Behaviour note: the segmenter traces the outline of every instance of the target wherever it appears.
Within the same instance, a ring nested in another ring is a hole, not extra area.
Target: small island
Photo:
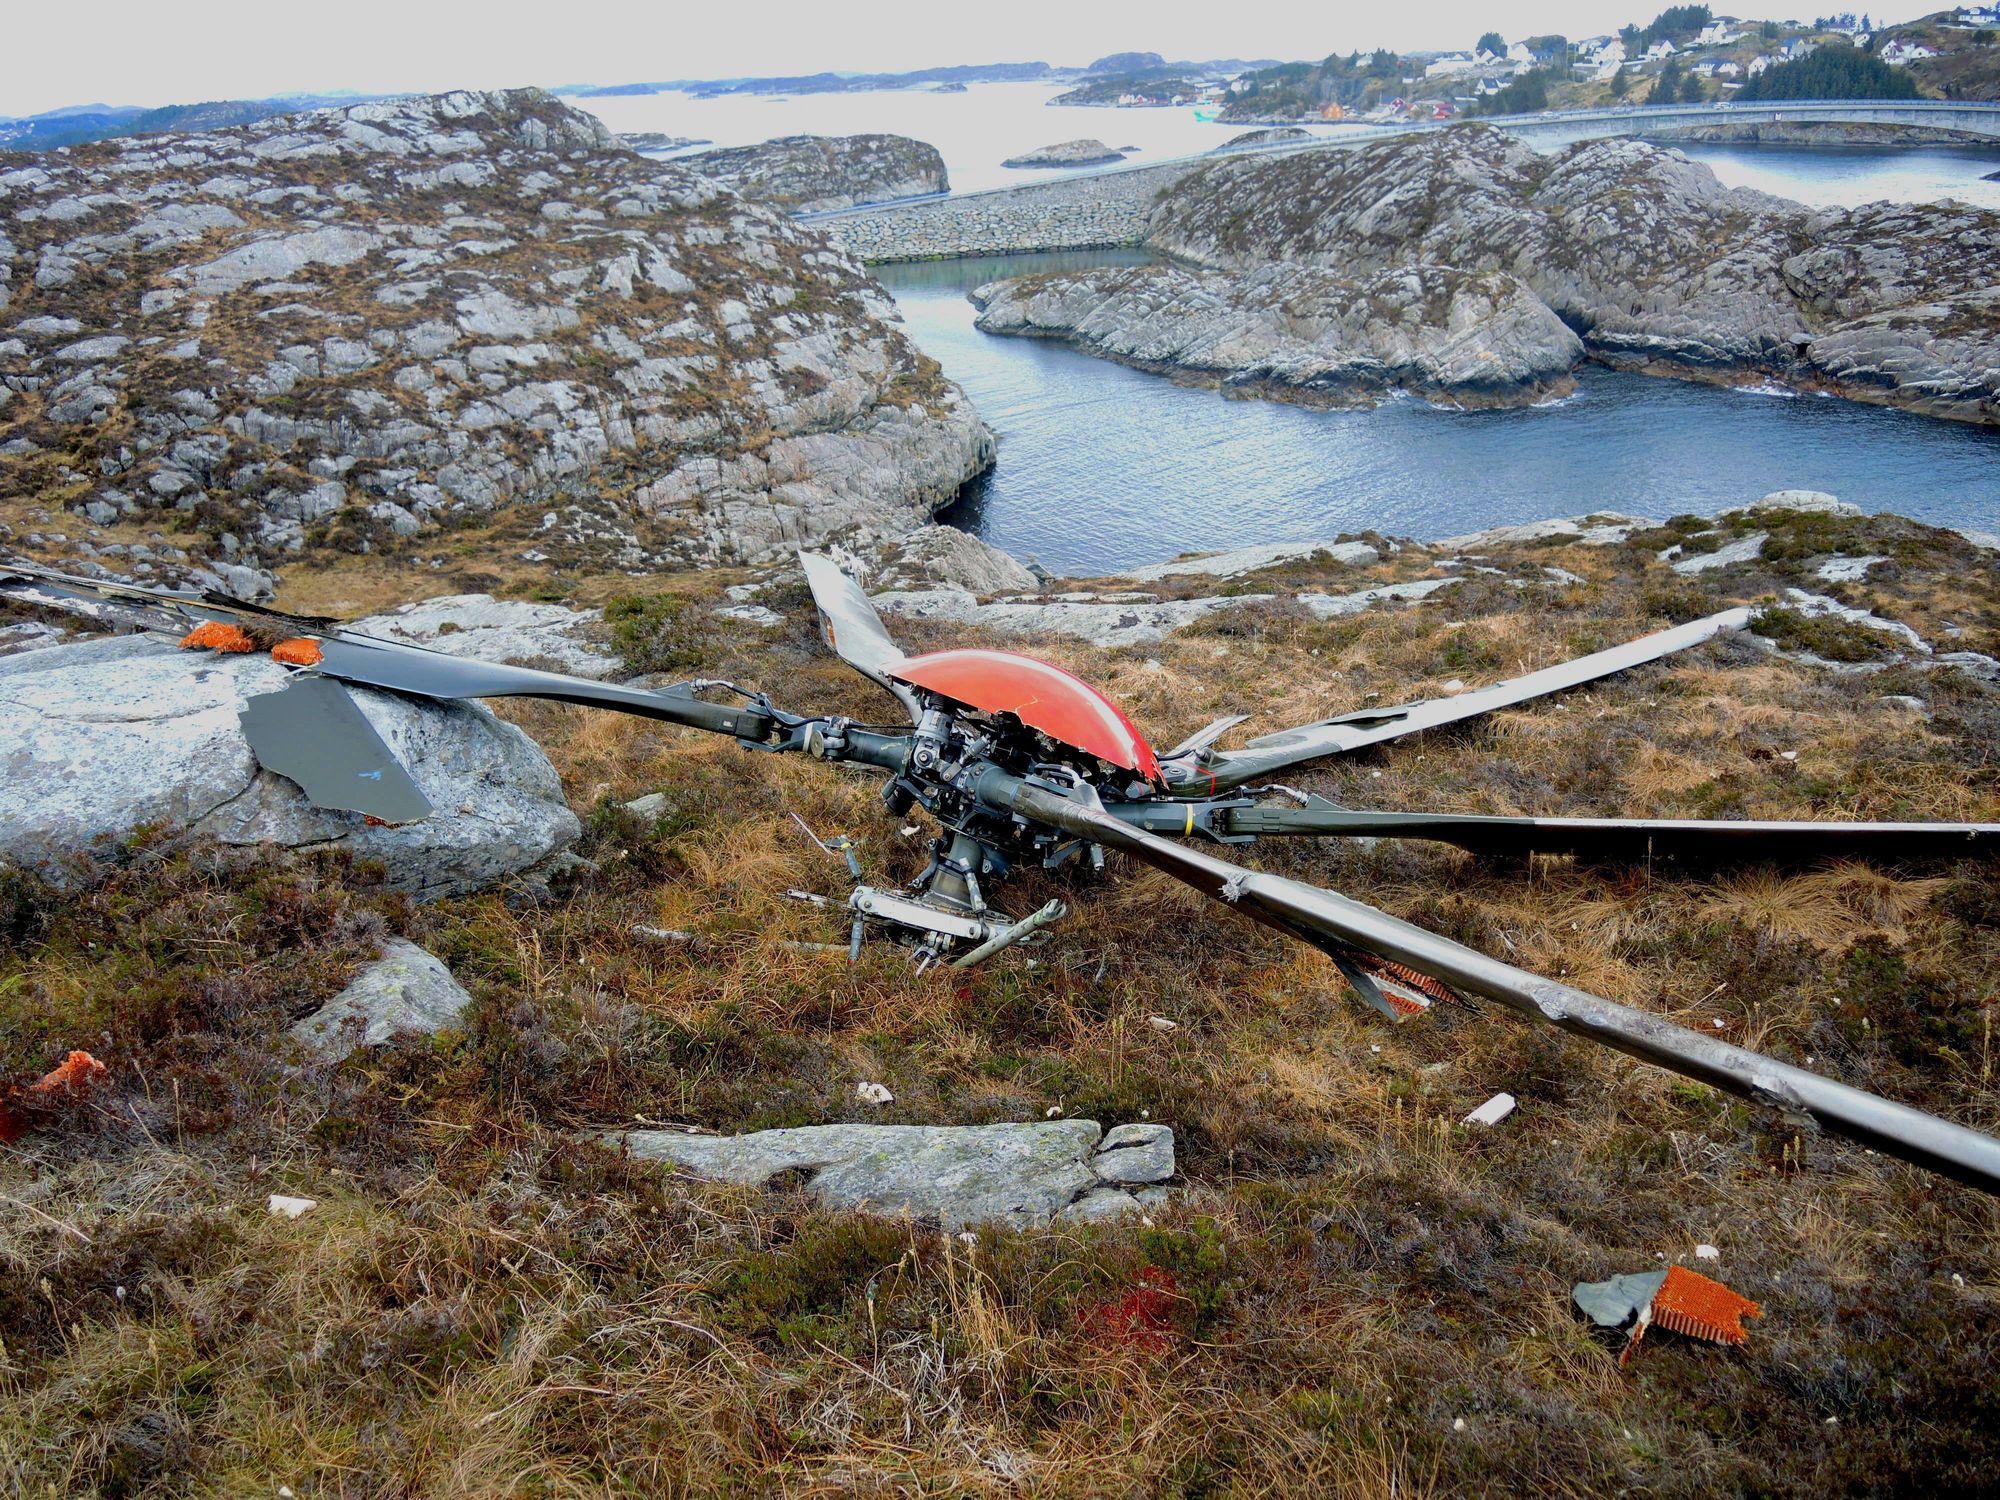
[[[1066,168],[1090,166],[1124,160],[1124,153],[1094,139],[1078,139],[1046,146],[1003,161],[1002,165],[1011,168],[1061,167]]]

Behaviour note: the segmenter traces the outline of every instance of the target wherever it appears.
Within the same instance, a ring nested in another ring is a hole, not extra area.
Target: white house
[[[1746,76],[1750,78],[1756,78],[1773,66],[1779,59],[1771,55],[1761,55],[1751,60],[1747,66]]]
[[[1901,65],[1917,59],[1937,56],[1936,51],[1922,44],[1898,38],[1880,49],[1877,55],[1884,62],[1893,65]]]
[[[1473,55],[1462,53],[1440,55],[1427,65],[1424,75],[1426,79],[1453,75],[1471,71],[1480,65]]]
[[[1742,34],[1729,20],[1714,20],[1697,35],[1694,45],[1701,47],[1727,45],[1741,38]]]
[[[1647,50],[1645,56],[1647,60],[1658,60],[1674,55],[1676,51],[1674,44],[1668,40],[1663,39],[1652,44]]]
[[[1507,60],[1524,67],[1535,67],[1539,60],[1534,52],[1523,42],[1516,42],[1509,47],[1506,56]]]
[[[1797,60],[1808,56],[1818,50],[1818,43],[1805,38],[1796,38],[1786,43],[1782,51],[1784,60]]]
[[[1742,76],[1744,71],[1741,65],[1732,60],[1718,63],[1714,65],[1714,76],[1724,79],[1737,78]]]
[[[1961,7],[1958,17],[1960,24],[1976,27],[1993,27],[2000,26],[2000,5],[1989,5],[1981,7]]]

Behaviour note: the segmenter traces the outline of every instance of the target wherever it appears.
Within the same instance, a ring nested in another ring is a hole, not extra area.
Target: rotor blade
[[[1150,833],[994,768],[977,775],[972,790],[983,804],[1130,855],[1274,928],[1331,954],[1368,954],[1702,1082],[1780,1108],[1884,1152],[2000,1196],[2000,1140],[1910,1107],[1868,1093],[1507,964],[1333,892],[1280,876],[1256,872]]]
[[[857,583],[826,556],[803,552],[798,554],[820,618],[822,636],[828,647],[855,669],[903,701],[914,723],[920,714],[914,692],[887,674],[907,656],[892,640],[877,610]]]
[[[278,691],[248,697],[239,715],[245,735],[261,767],[297,782],[314,806],[358,812],[393,825],[420,820],[434,809],[342,685],[325,677],[300,676]]]
[[[1194,755],[1207,748],[1230,729],[1248,720],[1251,716],[1247,714],[1234,714],[1219,718],[1191,734],[1170,749],[1160,753],[1158,759],[1163,763]]]
[[[1784,863],[1845,856],[1898,860],[1931,860],[2000,855],[2000,823],[1958,823],[1576,818],[1443,814],[1345,809],[1315,796],[1306,806],[1237,807],[1220,810],[1218,832],[1230,837],[1313,836],[1411,838],[1449,843],[1480,854],[1562,853],[1625,861],[1664,859]],[[1117,814],[1154,831],[1179,834],[1187,821],[1174,804],[1121,804]],[[1156,805],[1154,817],[1133,819],[1125,808],[1144,809]]]
[[[1571,687],[1678,652],[1748,624],[1752,611],[1738,607],[1507,681],[1451,697],[1351,713],[1254,739],[1239,749],[1215,753],[1189,780],[1207,781],[1212,774],[1211,790],[1224,791],[1292,766],[1459,721]]]
[[[770,740],[777,723],[764,709],[700,701],[687,684],[656,691],[620,686],[569,675],[451,655],[422,646],[342,630],[326,621],[223,600],[216,596],[177,593],[107,580],[88,579],[10,563],[0,566],[0,596],[80,614],[100,624],[126,624],[154,630],[178,631],[188,624],[209,621],[239,624],[268,639],[278,629],[316,647],[318,659],[310,668],[324,676],[428,698],[449,699],[520,696],[605,708],[759,742]]]

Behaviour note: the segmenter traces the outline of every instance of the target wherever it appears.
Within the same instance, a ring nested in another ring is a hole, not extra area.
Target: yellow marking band
[[[1188,836],[1192,833],[1194,822],[1193,806],[1191,802],[1187,804],[1187,810],[1186,825],[1184,831],[1184,836]]]

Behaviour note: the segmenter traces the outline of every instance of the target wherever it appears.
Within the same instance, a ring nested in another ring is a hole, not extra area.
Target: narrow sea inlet
[[[1179,553],[1368,530],[1430,538],[1545,517],[1608,509],[1657,516],[1719,510],[1785,487],[1824,490],[1872,511],[1891,511],[1938,525],[2000,527],[2000,432],[1829,398],[1733,390],[1584,366],[1574,396],[1533,410],[1460,412],[1402,398],[1370,410],[1316,411],[1264,400],[1233,400],[1041,341],[981,334],[965,293],[993,278],[1146,261],[1143,252],[1086,252],[879,266],[874,271],[895,297],[915,341],[963,386],[1000,439],[998,464],[946,518],[1057,572],[1084,575],[1162,560]]]

